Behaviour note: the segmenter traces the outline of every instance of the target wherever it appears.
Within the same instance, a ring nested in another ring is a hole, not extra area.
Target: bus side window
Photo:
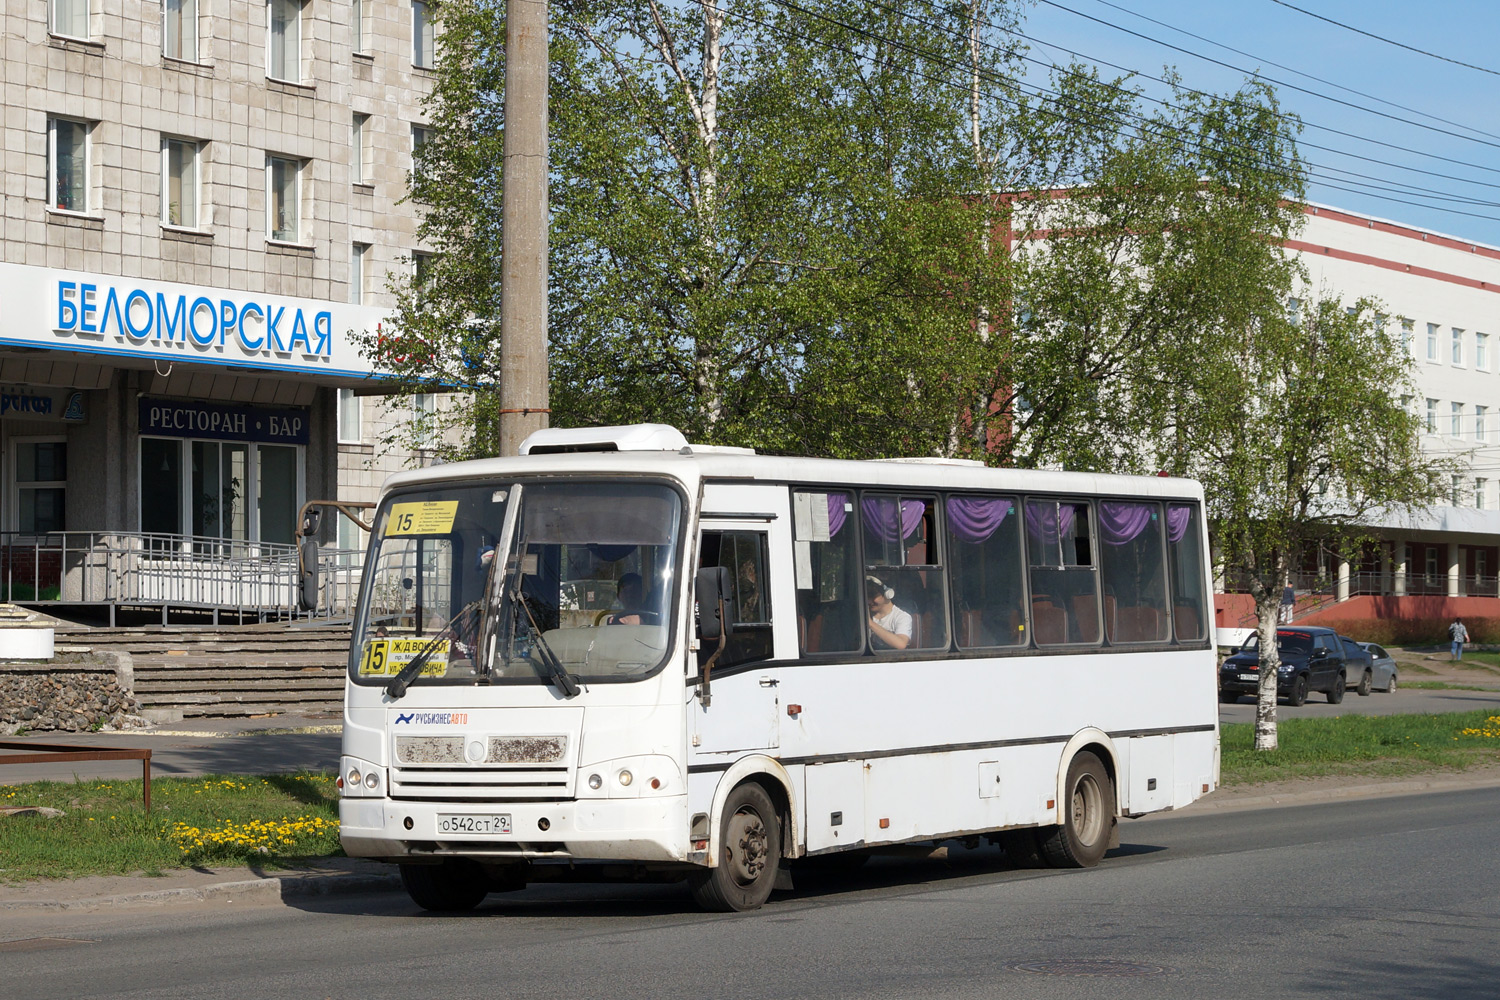
[[[793,492],[794,536],[794,563],[800,652],[807,654],[857,652],[863,648],[864,595],[855,542],[854,494],[848,491],[814,492]]]
[[[1010,496],[950,495],[946,501],[947,548],[952,580],[956,637],[959,648],[968,649],[1022,645],[1026,643],[1023,565],[1016,500]]]
[[[1170,636],[1161,508],[1159,504],[1102,500],[1097,503],[1100,543],[1100,574],[1104,592],[1103,607],[1106,640],[1113,643],[1165,642]]]
[[[723,653],[717,662],[718,666],[728,666],[772,658],[773,647],[766,568],[767,538],[764,532],[703,531],[700,545],[700,567],[720,566],[728,569],[732,588],[725,606],[728,633]],[[705,660],[713,651],[711,647],[700,650],[700,658]]]
[[[1100,641],[1100,598],[1090,528],[1090,505],[1085,502],[1060,502],[1049,500],[1030,500],[1025,505],[1032,601],[1033,638],[1039,645],[1094,644]]]
[[[949,648],[947,587],[936,537],[936,503],[932,498],[863,494],[859,503],[864,544],[867,596],[886,599],[878,602],[882,610],[867,604],[868,618],[909,639],[905,650]],[[871,648],[878,653],[893,649],[871,628]]]
[[[1176,638],[1180,643],[1204,639],[1206,621],[1204,562],[1202,547],[1201,511],[1195,504],[1168,504],[1166,509],[1169,575],[1172,589],[1172,620]]]

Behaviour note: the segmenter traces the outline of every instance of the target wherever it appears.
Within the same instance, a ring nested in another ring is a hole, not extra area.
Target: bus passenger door
[[[779,746],[779,717],[781,702],[777,672],[756,665],[772,659],[773,644],[768,583],[769,537],[766,523],[717,521],[705,518],[698,549],[700,568],[719,566],[728,569],[731,585],[725,608],[725,645],[710,673],[711,701],[707,707],[697,698],[693,711],[693,730],[696,750],[701,753],[772,749]],[[700,670],[714,650],[707,642],[697,655]]]

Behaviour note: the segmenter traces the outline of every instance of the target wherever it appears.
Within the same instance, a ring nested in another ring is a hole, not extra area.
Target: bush
[[[1416,619],[1336,619],[1321,617],[1314,623],[1319,626],[1331,628],[1357,641],[1374,642],[1385,646],[1446,645],[1449,641],[1447,629],[1451,621]],[[1500,618],[1464,618],[1472,643],[1500,643]]]

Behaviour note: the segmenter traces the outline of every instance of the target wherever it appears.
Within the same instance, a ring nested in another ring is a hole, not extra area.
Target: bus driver
[[[896,593],[875,576],[866,576],[866,594],[870,617],[869,621],[872,645],[874,649],[905,650],[910,643],[913,635],[913,616],[891,603]]]

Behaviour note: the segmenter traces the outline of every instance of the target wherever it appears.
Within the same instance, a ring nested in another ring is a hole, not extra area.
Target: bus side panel
[[[1122,811],[1131,814],[1140,814],[1172,807],[1176,787],[1175,768],[1178,736],[1166,735],[1150,737],[1139,737],[1118,742],[1121,755],[1120,794]]]
[[[933,752],[865,761],[865,827],[867,843],[891,843],[927,838],[1049,823],[1054,812],[1047,808],[1047,800],[1055,798],[1055,776],[1059,759],[1058,745],[1010,747],[1000,756],[992,750]]]
[[[1180,734],[1174,737],[1176,783],[1172,808],[1184,807],[1219,787],[1218,765],[1219,761],[1218,746],[1219,734],[1215,732],[1207,732]]]
[[[803,770],[805,775],[803,797],[806,808],[806,849],[808,854],[860,846],[865,841],[865,818],[864,761],[852,760],[807,765]]]

